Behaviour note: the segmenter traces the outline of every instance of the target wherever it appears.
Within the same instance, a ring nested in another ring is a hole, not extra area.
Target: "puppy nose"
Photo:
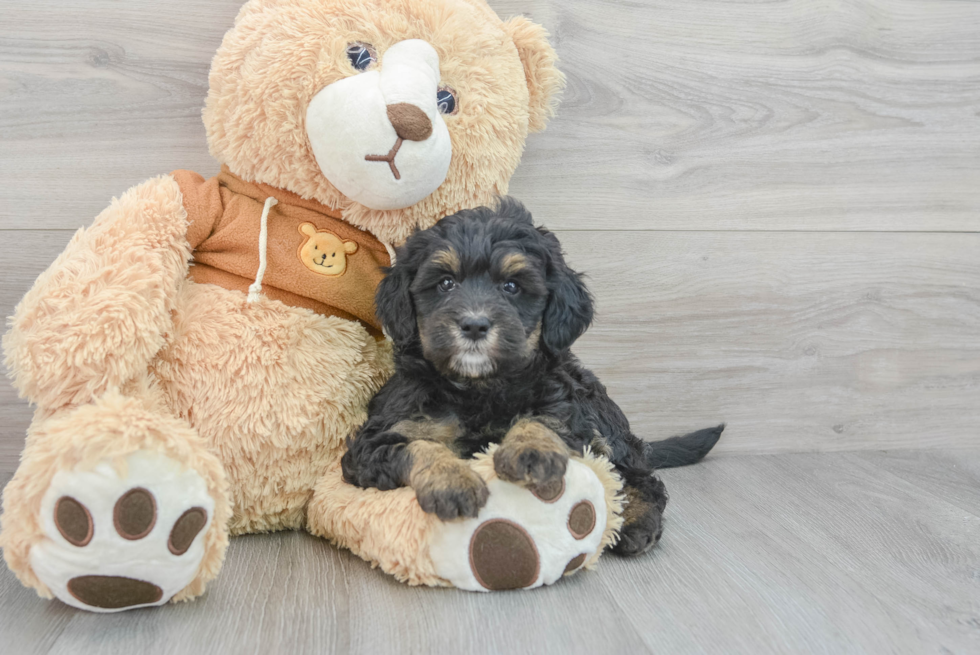
[[[387,105],[387,115],[398,136],[403,139],[411,141],[423,141],[429,138],[433,130],[431,121],[422,109],[410,103],[401,102]]]
[[[477,341],[485,339],[492,324],[486,316],[482,317],[468,317],[459,321],[459,326],[465,337],[471,340]]]

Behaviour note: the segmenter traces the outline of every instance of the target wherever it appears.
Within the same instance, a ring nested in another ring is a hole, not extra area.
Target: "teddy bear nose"
[[[413,141],[425,141],[432,133],[432,124],[425,112],[415,105],[408,103],[395,103],[387,106],[387,115],[398,136],[403,139]]]

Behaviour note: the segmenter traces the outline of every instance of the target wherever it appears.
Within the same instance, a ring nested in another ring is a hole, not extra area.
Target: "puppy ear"
[[[565,78],[555,65],[557,58],[556,53],[548,41],[548,33],[543,27],[521,16],[517,16],[503,23],[504,29],[515,43],[523,65],[530,98],[529,107],[529,132],[536,132],[544,129],[548,120],[554,115],[558,102],[558,94],[565,84]]]
[[[593,298],[581,278],[581,274],[577,273],[567,266],[556,237],[547,231],[542,233],[550,243],[550,262],[547,280],[549,295],[542,319],[542,328],[541,339],[544,346],[554,354],[568,349],[588,328],[593,320],[594,312]]]
[[[391,267],[388,273],[378,286],[375,301],[377,316],[383,327],[396,345],[402,345],[412,340],[417,334],[416,316],[410,290],[413,275],[408,266],[404,265]]]

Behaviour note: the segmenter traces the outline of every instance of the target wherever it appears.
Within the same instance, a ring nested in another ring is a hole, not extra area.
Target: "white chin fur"
[[[447,175],[452,155],[452,145],[448,129],[436,105],[436,96],[439,83],[438,57],[427,42],[409,39],[394,45],[382,56],[381,71],[374,69],[332,83],[319,91],[308,106],[306,120],[307,133],[317,162],[324,175],[339,191],[352,200],[369,208],[381,210],[401,209],[416,204],[434,192],[442,183]],[[409,102],[423,111],[432,123],[432,134],[424,141],[404,140],[394,160],[401,179],[397,179],[388,163],[381,161],[366,161],[366,155],[387,155],[395,145],[398,137],[388,118],[387,105]],[[385,76],[382,71],[386,68],[400,74]]]
[[[453,357],[450,365],[453,371],[460,375],[473,378],[477,378],[493,373],[495,367],[493,361],[486,355],[478,353],[463,353]]]

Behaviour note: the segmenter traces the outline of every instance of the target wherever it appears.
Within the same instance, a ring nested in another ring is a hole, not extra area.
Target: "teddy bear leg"
[[[1,542],[7,564],[25,585],[35,588],[42,597],[55,596],[67,604],[95,612],[110,612],[192,598],[203,593],[205,583],[217,574],[227,545],[227,529],[230,507],[222,465],[205,448],[197,434],[185,421],[172,417],[147,397],[127,397],[112,391],[92,403],[52,416],[36,415],[20,467],[4,491]]]
[[[357,488],[342,481],[339,463],[319,481],[308,509],[309,530],[349,549],[404,582],[485,591],[522,588],[527,589],[550,584],[585,567],[593,567],[604,548],[614,542],[622,521],[621,481],[607,460],[590,454],[570,459],[562,484],[551,490],[534,492],[496,477],[492,459],[494,448],[475,458],[471,466],[487,483],[491,494],[476,518],[445,522],[422,510],[409,487],[390,491]]]

